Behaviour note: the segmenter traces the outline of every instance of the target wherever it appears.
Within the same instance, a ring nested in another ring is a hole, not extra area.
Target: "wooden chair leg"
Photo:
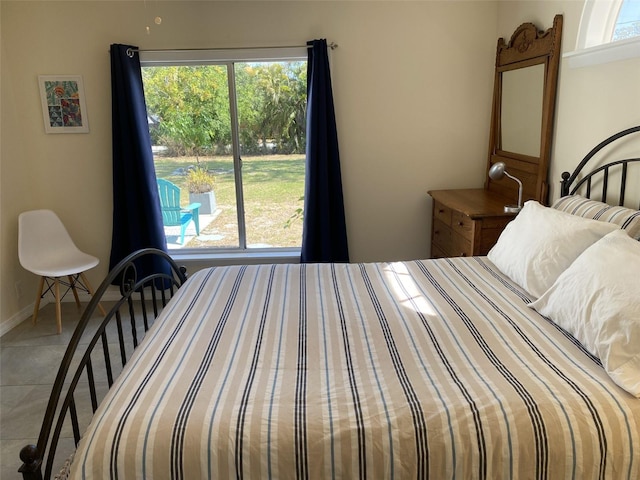
[[[73,275],[68,275],[68,280],[72,290],[78,309],[81,309],[81,305],[80,301],[75,284],[76,284],[76,277],[75,279]]]
[[[84,274],[85,273],[80,273],[80,276],[84,284],[92,297],[94,296],[94,291],[91,285]],[[101,303],[98,303],[98,307],[100,310],[103,316],[106,316],[106,312]]]
[[[60,284],[59,279],[57,276],[54,280],[54,293],[56,304],[56,312],[57,332],[59,335],[62,331],[61,315],[60,288]]]
[[[45,278],[44,276],[41,276],[39,286],[35,303],[33,315],[32,320],[33,324],[37,324],[37,320],[42,293],[44,288]]]

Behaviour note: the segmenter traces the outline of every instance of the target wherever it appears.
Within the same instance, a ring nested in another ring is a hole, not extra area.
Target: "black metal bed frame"
[[[83,431],[78,413],[77,400],[81,394],[88,391],[93,414],[97,410],[99,402],[96,379],[106,379],[109,389],[117,375],[115,368],[123,367],[144,335],[178,288],[186,281],[186,269],[177,265],[168,254],[160,250],[148,248],[131,254],[114,267],[96,291],[83,313],[66,350],[54,383],[39,436],[37,445],[26,445],[19,454],[23,464],[19,470],[25,480],[37,480],[50,479],[56,458],[56,452],[63,428],[70,423],[76,447]],[[120,296],[101,321],[92,318],[107,290],[114,283],[119,284]],[[154,265],[153,273],[138,279],[141,265]],[[117,344],[109,342],[109,336],[117,335]],[[119,357],[119,364],[112,364],[112,357]],[[123,324],[129,320],[130,332]],[[90,338],[86,345],[87,337],[83,338],[85,331]],[[75,369],[71,378],[70,370],[73,365]],[[86,381],[81,381],[86,372]]]
[[[566,172],[562,172],[561,191],[561,196],[565,196],[580,193],[587,198],[592,198],[592,186],[601,181],[600,200],[607,203],[607,196],[609,185],[609,179],[610,173],[620,171],[620,179],[618,205],[625,205],[625,199],[627,176],[629,165],[640,161],[640,157],[636,158],[631,158],[613,161],[600,166],[579,178],[583,169],[589,161],[606,147],[618,140],[629,135],[640,132],[640,126],[634,126],[612,135],[594,147],[581,161],[572,173]]]
[[[63,427],[69,416],[76,447],[83,430],[80,426],[76,404],[76,386],[88,387],[93,414],[98,407],[98,397],[96,389],[96,375],[92,355],[96,346],[103,351],[105,374],[110,389],[115,377],[111,359],[107,328],[115,323],[118,341],[115,350],[119,351],[120,363],[123,368],[139,342],[138,335],[144,335],[167,302],[186,280],[186,270],[179,266],[164,252],[154,249],[145,249],[132,254],[120,262],[108,275],[94,294],[73,334],[56,377],[39,436],[37,445],[27,445],[19,452],[23,463],[19,470],[25,480],[49,480],[54,467],[55,455]],[[610,136],[591,150],[582,160],[572,173],[566,172],[562,173],[561,196],[578,193],[582,187],[587,189],[583,195],[591,199],[591,186],[602,181],[601,199],[606,202],[610,171],[621,168],[621,179],[619,205],[624,203],[628,167],[635,162],[640,162],[640,157],[613,161],[601,166],[586,174],[581,173],[586,164],[601,150],[620,138],[640,131],[640,126],[636,126]],[[91,324],[93,335],[84,350],[78,350],[82,338],[104,294],[113,282],[119,282],[121,298],[117,301],[97,327]],[[150,258],[165,260],[168,267],[165,273],[156,272],[139,279],[137,264]],[[131,338],[126,339],[122,321],[128,317],[131,329]],[[69,384],[65,384],[71,365],[80,359]],[[80,384],[81,377],[86,373],[87,382]],[[132,348],[127,350],[128,340]]]

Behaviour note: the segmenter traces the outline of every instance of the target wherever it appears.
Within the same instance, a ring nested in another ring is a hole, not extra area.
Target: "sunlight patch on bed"
[[[385,270],[385,275],[393,290],[396,299],[402,306],[416,312],[431,316],[437,316],[436,312],[418,287],[415,281],[408,271],[406,264],[397,262],[388,264]]]

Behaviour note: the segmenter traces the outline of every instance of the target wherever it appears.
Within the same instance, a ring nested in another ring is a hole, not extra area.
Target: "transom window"
[[[164,225],[169,250],[190,253],[230,253],[299,251],[302,240],[302,221],[305,169],[306,103],[306,48],[141,52],[142,74],[157,177],[171,182],[180,189],[180,202],[187,220],[184,234],[181,225]]]
[[[640,0],[587,0],[585,3],[578,36],[578,49],[583,49],[640,36]]]
[[[640,0],[625,0],[622,4],[619,11],[614,28],[611,40],[613,41],[617,41],[640,36]]]
[[[569,58],[569,65],[573,67],[587,66],[640,57],[640,0],[586,0],[584,7],[577,39],[576,51],[565,53],[564,56]]]

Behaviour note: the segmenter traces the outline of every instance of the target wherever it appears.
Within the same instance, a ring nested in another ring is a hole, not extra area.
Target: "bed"
[[[60,433],[71,428],[78,447],[60,474],[72,478],[314,478],[537,478],[640,478],[640,318],[633,282],[619,270],[594,276],[584,271],[606,256],[603,270],[633,264],[640,228],[640,211],[625,207],[625,188],[639,159],[628,159],[597,168],[599,179],[578,171],[563,176],[563,196],[551,208],[529,202],[513,223],[525,219],[505,233],[489,256],[382,263],[236,266],[208,268],[188,277],[165,254],[151,250],[137,253],[114,269],[89,303],[61,368],[38,443],[21,450],[24,479],[49,478],[59,467],[55,452]],[[561,236],[547,239],[538,257],[554,261],[531,262],[525,222],[543,216]],[[92,386],[88,416],[70,398],[83,398],[77,388],[99,384],[97,365],[110,365],[114,356],[125,366],[111,368],[108,392]],[[122,278],[122,299],[98,322],[93,314],[101,295],[114,278]],[[142,256],[161,256],[165,278],[138,279],[134,267]],[[611,283],[620,279],[623,286],[608,297],[590,292],[599,277]],[[587,161],[610,144],[640,132],[636,126],[603,142]],[[613,178],[622,178],[614,205],[605,205]],[[585,178],[588,193],[570,189]],[[88,352],[73,351],[88,336]],[[591,195],[605,183],[604,195],[597,199]],[[112,344],[107,336],[113,332],[121,340]],[[120,347],[128,340],[138,348]],[[118,351],[105,360],[104,351]],[[134,322],[145,311],[143,323]],[[559,244],[562,255],[553,257]]]

